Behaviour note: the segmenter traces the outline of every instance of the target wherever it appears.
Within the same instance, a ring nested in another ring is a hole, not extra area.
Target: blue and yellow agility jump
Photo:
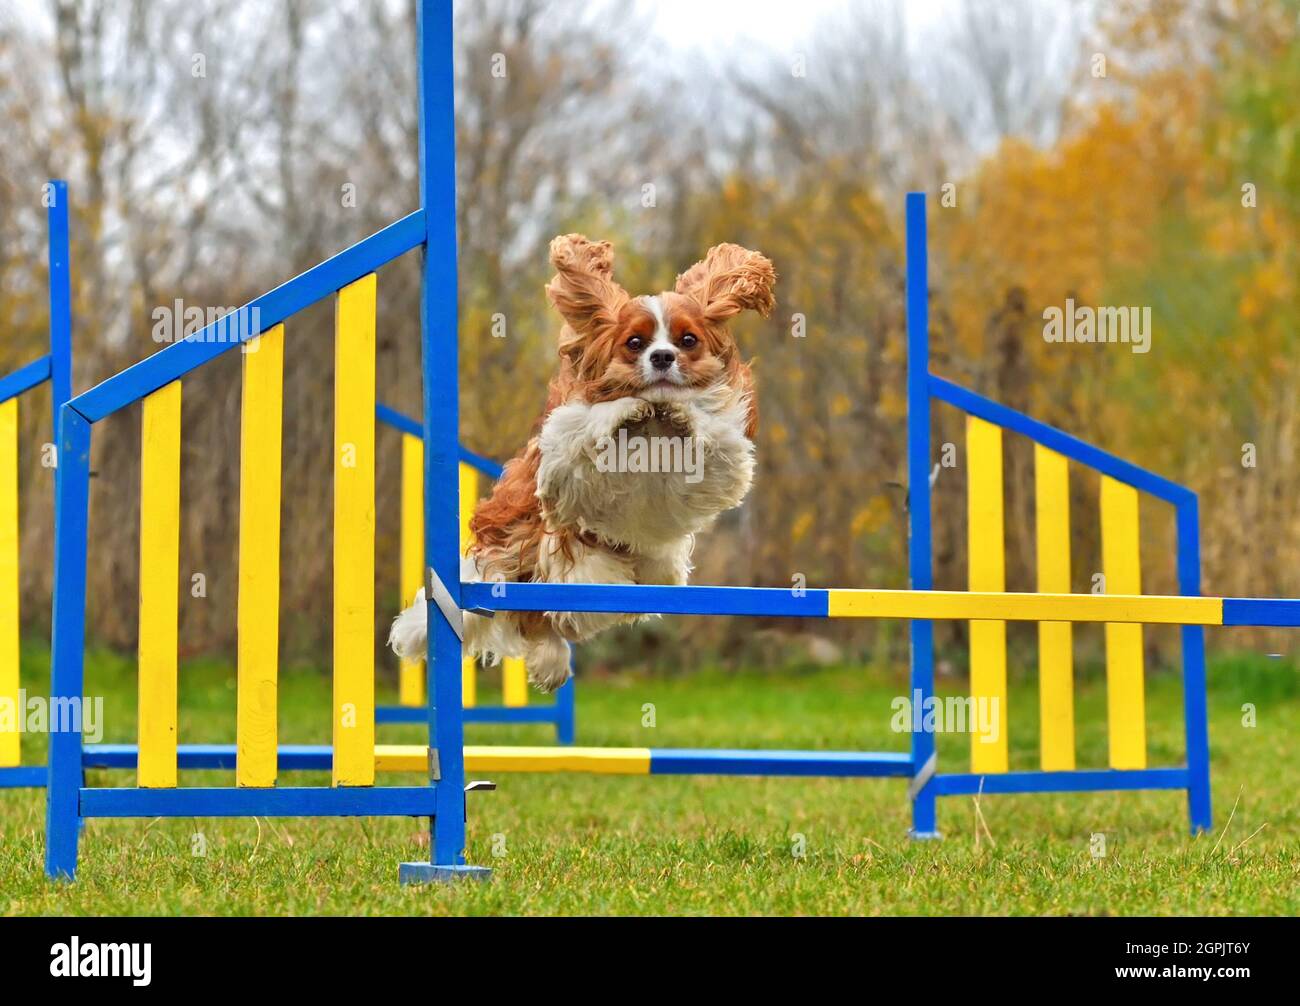
[[[185,376],[231,348],[203,332],[168,347],[62,405],[59,414],[52,692],[56,702],[74,707],[83,692],[89,454],[94,424],[139,400],[145,409],[143,508],[154,526],[142,541],[142,585],[139,745],[86,747],[77,722],[62,725],[51,737],[46,868],[51,877],[75,877],[82,819],[159,816],[417,816],[431,819],[430,860],[400,865],[404,883],[484,876],[489,871],[465,864],[466,771],[591,771],[612,774],[891,776],[908,780],[915,836],[934,836],[937,797],[958,794],[1185,789],[1193,832],[1210,826],[1203,625],[1300,625],[1300,601],[1201,598],[1196,497],[1191,491],[929,373],[925,202],[921,193],[907,198],[908,442],[910,501],[910,590],[461,583],[461,500],[472,494],[460,482],[451,4],[445,0],[421,0],[419,11],[420,209],[245,306],[262,320],[255,352],[245,352],[240,541],[258,542],[259,564],[240,561],[239,722],[234,746],[179,746],[176,711],[175,599],[180,385]],[[567,610],[677,614],[906,619],[912,632],[911,689],[924,700],[934,695],[933,620],[971,621],[971,695],[1006,703],[1006,621],[1039,622],[1042,743],[1038,770],[1010,771],[1005,736],[974,747],[969,772],[939,773],[932,732],[913,732],[908,752],[855,752],[465,747],[462,611]],[[326,297],[336,297],[333,745],[326,747],[281,747],[276,734],[277,576],[264,557],[278,554],[280,373],[286,319]],[[421,304],[423,392],[422,449],[424,538],[420,579],[429,591],[429,656],[425,693],[428,746],[375,745],[373,598],[376,269],[417,248],[424,258]],[[967,412],[970,592],[933,590],[929,482],[932,399]],[[1143,623],[1182,625],[1186,763],[1154,767],[1147,765],[1141,636]],[[1004,590],[1001,431],[1026,435],[1036,444],[1039,593],[1008,593]],[[1078,769],[1074,759],[1071,625],[1077,621],[1106,624],[1110,767]],[[1068,463],[1099,471],[1107,595],[1069,594]],[[1139,492],[1176,508],[1180,596],[1142,596],[1138,570]],[[117,789],[85,785],[82,770],[95,764],[137,769],[137,786]],[[232,786],[181,787],[176,770],[186,764],[235,770]],[[280,786],[279,773],[324,764],[332,770],[332,786]],[[424,785],[375,786],[379,772],[425,773]]]
[[[61,180],[47,183],[50,306],[49,353],[0,380],[0,600],[0,706],[21,715],[19,558],[18,411],[20,396],[50,382],[55,424],[60,406],[71,397],[72,367],[71,257],[67,184]],[[269,499],[278,507],[279,453],[278,399],[283,353],[280,337],[260,341],[258,348],[269,353],[265,365],[245,371],[245,381],[251,381],[241,435],[250,438],[249,452],[261,451],[261,463],[253,456],[242,474],[241,490],[251,499]],[[559,743],[573,744],[575,731],[575,687],[572,680],[559,690],[552,704],[530,704],[524,662],[509,659],[503,668],[503,704],[484,705],[477,703],[477,663],[467,657],[462,671],[466,722],[553,724]],[[423,446],[418,422],[379,402],[375,416],[401,435],[400,590],[403,604],[410,603],[419,587],[423,545]],[[22,763],[21,732],[8,716],[0,718],[0,788],[42,788],[47,783],[47,767]],[[423,722],[427,716],[423,665],[403,663],[399,677],[399,704],[375,708],[376,724]],[[477,498],[479,477],[499,478],[500,464],[461,447],[460,474],[463,545],[468,539],[468,521]],[[262,658],[256,639],[276,636],[276,622],[260,625],[257,618],[271,619],[277,611],[254,607],[260,572],[252,568],[253,588],[240,593],[247,600],[240,640],[251,648],[245,656],[246,667]],[[278,555],[278,537],[265,535],[268,526],[254,524],[244,546],[251,557],[266,547]],[[151,511],[140,532],[150,536],[178,514]],[[205,768],[206,759],[181,745],[177,764],[180,769]],[[150,425],[145,440],[156,444],[159,432],[180,427]],[[316,767],[330,770],[330,759],[328,753],[316,755]],[[157,543],[151,536],[141,557],[157,555]],[[152,657],[158,639],[150,636],[144,651]],[[149,579],[150,598],[157,597],[158,581]],[[104,767],[113,767],[122,760],[119,750]],[[156,507],[157,495],[142,495]],[[150,474],[141,489],[155,485]],[[93,753],[95,764],[104,760]]]

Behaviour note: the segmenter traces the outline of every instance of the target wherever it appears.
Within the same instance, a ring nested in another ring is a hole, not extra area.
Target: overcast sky
[[[853,5],[872,7],[871,0],[643,0],[655,14],[656,31],[674,47],[687,49],[697,46],[752,41],[774,48],[794,47],[804,40],[820,19]],[[950,0],[909,0],[906,6],[909,27],[920,27],[936,21],[952,6]]]
[[[753,42],[770,49],[794,49],[806,39],[820,20],[854,6],[871,8],[876,0],[639,0],[646,10],[652,11],[656,33],[675,49],[688,50],[695,48]],[[915,30],[934,24],[954,7],[955,0],[906,0],[907,27]],[[30,23],[34,21],[48,29],[50,18],[48,0],[0,0],[0,13]]]

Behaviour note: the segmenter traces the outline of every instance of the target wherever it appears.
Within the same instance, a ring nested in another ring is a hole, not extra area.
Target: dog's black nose
[[[671,350],[655,350],[650,355],[650,360],[652,367],[656,370],[666,370],[670,368],[675,360],[675,352]]]

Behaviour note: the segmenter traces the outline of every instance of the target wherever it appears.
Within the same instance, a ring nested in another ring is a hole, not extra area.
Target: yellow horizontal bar
[[[559,772],[609,774],[648,775],[650,771],[650,748],[559,747],[529,746],[478,746],[468,745],[464,749],[466,771],[480,772],[522,772],[555,773]],[[428,768],[428,748],[422,745],[378,745],[375,749],[375,767],[377,772],[426,772]]]
[[[828,615],[832,617],[924,619],[1040,621],[1208,625],[1223,625],[1223,602],[1221,598],[1150,595],[1114,595],[833,589],[829,593]]]

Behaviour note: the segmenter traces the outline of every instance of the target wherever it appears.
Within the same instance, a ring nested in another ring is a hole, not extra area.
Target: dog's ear
[[[550,246],[550,259],[557,272],[546,288],[548,299],[565,320],[572,333],[562,335],[561,353],[570,352],[616,323],[619,312],[629,299],[629,294],[612,278],[613,248],[608,241],[593,242],[579,233],[555,237]]]
[[[694,298],[702,307],[710,321],[722,322],[747,309],[755,311],[766,318],[775,304],[773,289],[777,278],[772,262],[760,253],[732,244],[722,244],[711,248],[705,257],[679,276],[675,288],[676,292]]]

